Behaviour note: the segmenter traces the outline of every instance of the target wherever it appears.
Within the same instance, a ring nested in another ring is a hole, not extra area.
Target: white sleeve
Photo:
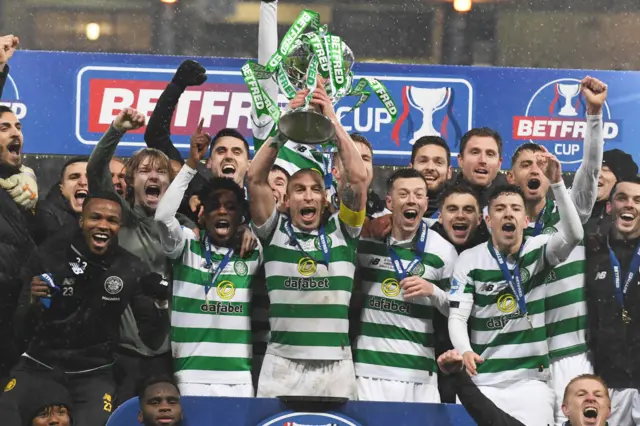
[[[277,8],[277,0],[269,3],[261,2],[259,20],[258,51],[258,63],[262,65],[266,65],[271,56],[277,51],[278,47]],[[277,103],[278,85],[274,78],[273,79],[261,80],[260,83],[267,94]]]
[[[155,215],[155,220],[159,223],[161,246],[168,257],[172,259],[178,258],[182,253],[186,239],[182,228],[179,222],[175,216],[182,200],[185,192],[190,182],[197,172],[185,164],[166,191],[157,207]]]
[[[280,215],[277,209],[277,206],[274,206],[274,209],[271,215],[261,226],[257,226],[254,222],[251,222],[252,229],[257,237],[263,240],[265,240],[270,237],[274,230],[277,225],[278,221]]]
[[[566,260],[573,250],[583,238],[584,232],[577,210],[571,199],[563,181],[551,185],[560,217],[558,224],[558,232],[553,234],[549,239],[545,252],[546,259],[549,264],[554,266]]]
[[[581,223],[585,224],[591,216],[592,210],[597,198],[598,180],[603,158],[604,139],[603,130],[603,120],[602,115],[587,115],[587,126],[584,140],[583,151],[583,159],[581,164],[575,175],[572,187],[570,192],[572,200],[576,207]]]
[[[449,303],[448,294],[450,287],[450,281],[452,276],[455,263],[457,259],[458,255],[454,247],[449,244],[449,249],[447,254],[443,255],[442,259],[445,264],[442,270],[442,274],[439,281],[434,289],[434,294],[431,296],[435,306],[443,315],[448,316],[449,314]]]
[[[451,342],[456,350],[461,354],[472,350],[469,336],[467,323],[473,307],[474,288],[468,277],[468,257],[463,254],[456,262],[451,282],[451,289],[449,293],[449,314],[448,325]]]

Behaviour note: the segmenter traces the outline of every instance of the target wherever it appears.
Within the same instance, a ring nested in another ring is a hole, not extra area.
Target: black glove
[[[150,273],[150,274],[143,276],[140,281],[141,286],[144,294],[158,300],[168,300],[169,296],[169,285],[168,281],[163,278],[161,274],[155,273]]]
[[[203,84],[207,80],[206,71],[199,63],[193,60],[185,60],[179,67],[172,80],[173,83],[183,88],[190,86],[195,86]]]

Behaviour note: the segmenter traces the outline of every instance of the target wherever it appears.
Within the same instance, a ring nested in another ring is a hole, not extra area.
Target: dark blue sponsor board
[[[345,114],[358,99],[345,97],[336,107],[347,130],[363,133],[375,148],[374,162],[378,165],[408,165],[412,144],[423,135],[440,135],[448,141],[455,159],[460,138],[471,127],[488,126],[500,132],[505,140],[502,169],[510,167],[510,157],[519,144],[530,141],[542,143],[563,162],[565,171],[576,170],[582,158],[586,103],[579,89],[579,80],[588,74],[603,80],[609,85],[609,99],[604,108],[606,149],[619,148],[630,153],[640,163],[640,149],[633,139],[640,129],[640,107],[634,88],[640,86],[640,72],[631,72],[465,67],[382,64],[355,64],[355,77],[374,76],[387,86],[398,108],[398,119],[393,123],[380,101],[374,96],[361,108],[350,114]],[[160,94],[183,58],[158,56],[19,51],[12,60],[10,77],[4,91],[2,103],[12,106],[24,123],[25,153],[81,155],[89,153],[118,111],[125,106],[132,106],[150,115]],[[244,59],[197,58],[208,69],[208,81],[202,86],[189,88],[179,102],[172,127],[175,142],[186,156],[189,136],[202,116],[205,120],[205,128],[211,133],[222,127],[235,127],[247,136],[251,134],[249,116],[251,101],[240,74]],[[144,145],[142,130],[124,136],[118,155],[128,155]]]

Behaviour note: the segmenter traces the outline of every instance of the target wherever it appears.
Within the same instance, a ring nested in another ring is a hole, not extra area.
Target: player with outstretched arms
[[[461,253],[454,269],[449,298],[450,303],[449,330],[452,343],[463,356],[465,364],[481,391],[495,402],[498,407],[529,426],[550,425],[554,423],[554,395],[546,383],[549,377],[549,358],[545,322],[545,280],[551,268],[566,260],[571,252],[584,237],[579,215],[562,180],[560,163],[555,156],[544,150],[535,155],[536,164],[550,182],[561,220],[558,224],[558,232],[550,236],[544,234],[524,240],[524,231],[529,221],[526,215],[524,195],[519,187],[513,185],[495,188],[489,198],[486,222],[491,231],[491,239],[487,242]]]

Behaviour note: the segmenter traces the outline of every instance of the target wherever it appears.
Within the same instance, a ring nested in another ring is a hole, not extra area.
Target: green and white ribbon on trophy
[[[265,136],[253,141],[256,149],[270,136],[273,136],[278,130],[291,141],[297,143],[295,150],[282,150],[280,156],[302,155],[305,159],[302,163],[322,161],[322,154],[312,147],[319,145],[329,148],[335,135],[335,129],[331,121],[311,108],[309,102],[316,87],[318,73],[326,80],[325,89],[334,105],[344,96],[359,96],[359,100],[349,112],[351,112],[365,103],[372,94],[366,90],[368,86],[380,100],[394,122],[397,117],[397,109],[386,87],[375,78],[361,78],[356,85],[352,88],[354,78],[352,69],[354,62],[353,53],[340,37],[329,33],[326,26],[321,26],[319,14],[309,10],[303,10],[285,35],[278,49],[264,66],[249,60],[242,68],[242,74],[252,99],[256,117],[260,123],[269,123],[270,129],[264,128],[261,134]],[[301,108],[281,113],[276,103],[262,88],[259,82],[268,79],[275,79],[281,91],[288,99],[292,99],[302,89],[309,89],[309,94]],[[321,171],[326,175],[331,169],[326,156]],[[292,162],[300,162],[292,158]]]

